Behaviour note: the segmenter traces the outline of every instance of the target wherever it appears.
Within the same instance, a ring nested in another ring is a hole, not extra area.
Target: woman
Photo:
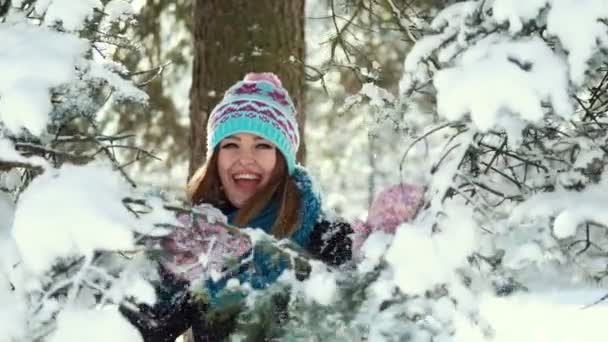
[[[258,228],[278,239],[289,239],[314,257],[330,265],[337,266],[350,260],[354,252],[358,253],[366,237],[376,229],[391,234],[399,224],[414,217],[422,201],[422,189],[411,185],[399,185],[384,191],[372,205],[367,221],[351,225],[328,218],[321,209],[321,202],[305,169],[296,165],[296,154],[299,143],[299,138],[295,107],[278,78],[272,74],[248,74],[243,80],[232,86],[211,113],[208,122],[207,162],[194,173],[187,187],[189,197],[193,204],[208,211],[210,205],[222,212],[219,219],[232,226]],[[188,217],[180,217],[184,228],[175,230],[163,246],[174,258],[160,269],[162,281],[159,287],[159,303],[154,307],[141,307],[138,313],[124,308],[123,312],[140,330],[146,342],[172,341],[191,326],[195,342],[223,340],[234,330],[235,315],[209,318],[208,312],[223,304],[215,300],[215,294],[225,286],[228,279],[235,278],[248,283],[255,289],[262,289],[273,283],[286,267],[285,263],[271,263],[268,256],[251,250],[249,243],[227,233],[223,225],[214,225],[204,220],[194,221]],[[228,255],[257,264],[254,273],[244,271],[226,272],[223,261]],[[207,280],[196,286],[205,286],[211,297],[205,304],[192,299],[188,287],[203,278]],[[286,302],[279,301],[276,313],[278,322],[285,317]],[[219,277],[208,277],[215,272]]]
[[[331,265],[339,265],[351,259],[351,226],[345,222],[329,220],[322,211],[319,196],[313,189],[310,177],[302,167],[296,165],[296,154],[299,143],[299,138],[295,107],[278,78],[272,74],[248,74],[243,80],[231,87],[210,115],[208,123],[207,162],[195,172],[188,185],[188,193],[193,205],[211,205],[220,210],[227,217],[227,223],[234,226],[259,228],[278,239],[289,239],[315,257]],[[183,290],[203,272],[221,271],[223,258],[229,253],[238,258],[248,252],[248,244],[242,247],[218,227],[210,227],[204,222],[198,222],[201,229],[195,230],[189,229],[193,222],[184,219],[185,229],[172,234],[170,242],[164,246],[179,262],[166,264],[161,273],[163,280],[159,293],[161,300],[155,308],[141,308],[143,317],[127,310],[122,310],[140,330],[146,341],[172,341],[191,325],[195,341],[218,341],[229,335],[234,325],[234,317],[213,321],[205,320],[203,313],[213,305],[197,305]],[[263,257],[254,259],[263,271],[252,275],[245,272],[230,275],[252,284],[253,288],[262,289],[276,280],[286,266],[281,264],[268,266]],[[206,260],[204,267],[200,265],[197,248],[205,243],[204,249],[210,249],[206,238],[211,235],[216,240],[225,240],[212,252],[204,251],[213,260]],[[224,285],[228,277],[223,277],[218,281],[209,280],[206,284],[213,292]],[[190,272],[179,272],[184,263],[189,267]]]

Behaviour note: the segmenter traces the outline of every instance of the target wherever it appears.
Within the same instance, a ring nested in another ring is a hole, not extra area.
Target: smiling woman
[[[310,183],[308,173],[296,164],[295,160],[300,140],[295,108],[287,92],[274,74],[248,74],[244,80],[232,86],[211,113],[208,124],[207,161],[194,174],[188,185],[188,191],[193,204],[210,204],[221,210],[227,217],[229,223],[238,226],[260,228],[278,238],[288,238],[301,228],[302,242],[308,243],[308,236],[312,230],[312,224],[321,216],[319,198],[311,192],[304,199],[297,183]],[[350,241],[344,241],[344,245],[349,245]],[[350,258],[350,251],[345,259]]]
[[[308,173],[302,166],[296,165],[296,155],[300,140],[295,108],[287,92],[274,74],[248,74],[244,79],[231,87],[211,113],[208,122],[207,160],[193,175],[186,189],[193,205],[212,206],[220,210],[231,226],[257,228],[279,239],[289,239],[318,259],[330,265],[339,265],[352,258],[351,226],[345,222],[330,220],[321,209],[321,202]],[[179,291],[179,286],[170,285],[176,276],[191,284],[199,284],[204,272],[217,272],[221,279],[209,279],[204,284],[212,297],[206,308],[183,300],[180,305],[171,300],[159,303],[153,310],[158,318],[154,328],[138,325],[146,341],[171,341],[191,325],[195,341],[221,341],[233,331],[236,316],[226,317],[219,321],[209,321],[202,312],[224,304],[214,299],[213,294],[226,285],[227,279],[236,278],[242,283],[249,283],[253,289],[265,289],[280,276],[286,265],[272,261],[271,257],[258,252],[247,254],[251,246],[235,241],[223,241],[219,226],[198,231],[195,227],[205,226],[205,222],[195,224],[185,219],[183,229],[172,236],[173,240],[166,244],[168,252],[179,256],[174,259],[190,263],[195,272],[180,274],[177,267],[167,266],[162,270],[165,277],[161,286],[171,292]],[[242,257],[252,255],[251,262],[255,264],[256,273],[227,274],[220,259],[227,256]],[[204,251],[205,265],[201,265],[200,247],[197,243],[218,246],[218,252]],[[284,318],[287,314],[286,307],[277,310],[277,315]],[[164,297],[175,297],[170,293]],[[218,260],[208,260],[217,256]]]

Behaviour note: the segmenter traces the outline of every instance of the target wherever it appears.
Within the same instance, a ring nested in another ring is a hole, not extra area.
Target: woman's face
[[[276,147],[270,142],[256,135],[247,133],[238,133],[222,140],[219,145],[218,158],[218,171],[225,196],[235,208],[240,208],[260,189],[261,189],[269,183],[272,172],[277,162],[276,151]]]

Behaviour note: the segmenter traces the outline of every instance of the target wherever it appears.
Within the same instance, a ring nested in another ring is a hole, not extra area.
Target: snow
[[[357,268],[360,273],[366,273],[372,271],[380,262],[382,257],[393,239],[392,235],[387,234],[381,231],[375,231],[365,240],[361,248],[362,260],[358,263]]]
[[[514,247],[507,250],[503,259],[503,265],[508,268],[515,270],[524,268],[528,266],[529,264],[534,263],[538,265],[541,265],[545,259],[541,247],[538,243],[534,242],[526,242],[519,246]]]
[[[90,18],[93,15],[94,9],[102,9],[102,4],[100,0],[82,0],[78,1],[68,0],[50,0],[50,4],[48,6],[37,6],[37,10],[40,12],[45,11],[45,22],[50,26],[58,22],[60,22],[65,30],[70,31],[77,31],[82,29],[86,20]],[[44,1],[45,5],[47,1]]]
[[[0,237],[4,237],[9,235],[8,233],[13,221],[14,211],[14,204],[12,200],[8,194],[0,190]]]
[[[452,185],[460,163],[467,149],[467,146],[472,143],[473,137],[472,132],[468,131],[460,134],[451,141],[445,144],[440,151],[436,151],[434,155],[439,156],[436,158],[443,158],[442,163],[442,167],[438,168],[434,177],[430,181],[430,188],[428,192],[430,201],[436,204],[441,201],[441,197]],[[447,151],[451,151],[451,153],[447,153]]]
[[[126,320],[118,310],[118,307],[108,307],[101,310],[85,310],[76,308],[63,310],[57,317],[57,330],[50,336],[49,342],[85,341],[90,342],[105,342],[109,341],[118,342],[132,342],[143,341],[139,331]]]
[[[21,182],[21,173],[17,169],[13,169],[6,172],[0,173],[0,187],[2,187],[8,191],[13,191]],[[0,156],[4,155],[4,152],[0,152]]]
[[[20,260],[17,249],[13,240],[10,235],[10,228],[12,224],[14,212],[14,205],[13,201],[8,194],[0,191],[0,304],[0,320],[3,324],[2,336],[0,336],[0,341],[11,341],[11,339],[22,339],[25,335],[25,326],[27,312],[25,298],[21,292],[14,290],[22,284],[21,275],[19,271],[18,266]]]
[[[456,30],[451,30],[447,29],[443,32],[435,35],[428,35],[419,40],[410,51],[406,57],[404,64],[404,70],[407,72],[414,72],[419,67],[419,63],[430,56],[437,49],[456,33]]]
[[[152,306],[156,303],[157,299],[155,288],[138,274],[132,270],[128,272],[124,272],[120,278],[120,282],[115,285],[115,290],[113,294],[113,298],[114,302],[120,302],[124,296],[134,298],[137,302]]]
[[[443,10],[438,14],[434,18],[431,23],[431,28],[434,30],[439,30],[448,26],[461,26],[465,20],[478,10],[480,3],[477,1],[462,1],[454,4],[448,7]]]
[[[569,73],[571,78],[575,84],[581,85],[585,78],[585,72],[588,62],[597,51],[599,46],[608,47],[608,29],[606,24],[599,21],[599,19],[608,18],[608,3],[604,0],[552,0],[551,9],[547,18],[547,32],[551,35],[557,36],[563,46],[568,52],[568,61],[570,68]]]
[[[406,294],[422,294],[431,287],[443,283],[451,283],[454,279],[454,269],[465,265],[468,256],[473,252],[476,245],[475,229],[477,229],[477,225],[472,219],[472,213],[467,207],[455,205],[446,209],[446,216],[441,222],[441,233],[431,233],[430,227],[425,228],[407,223],[402,224],[398,229],[393,242],[386,254],[386,260],[394,271],[395,284]]]
[[[593,57],[599,45],[604,47],[608,46],[608,30],[605,24],[598,20],[608,17],[608,2],[601,0],[531,0],[526,1],[510,0],[495,0],[492,7],[494,19],[499,23],[509,22],[509,31],[513,34],[519,33],[525,24],[536,19],[540,11],[544,8],[549,8],[547,15],[547,33],[558,38],[563,47],[568,51],[569,75],[576,85],[581,85],[584,80],[588,61]]]
[[[86,166],[65,165],[60,170],[49,170],[35,179],[21,195],[15,213],[13,232],[25,265],[33,272],[40,273],[48,269],[59,258],[81,255],[91,257],[95,250],[131,250],[134,245],[133,227],[137,226],[133,217],[122,204],[122,199],[128,195],[129,187],[120,176],[105,165],[90,164]]]
[[[26,336],[26,325],[27,311],[26,304],[27,302],[25,297],[12,290],[11,283],[7,282],[2,273],[0,273],[0,303],[3,303],[0,307],[0,319],[2,322],[0,341],[5,342],[20,341]],[[0,248],[6,247],[0,240],[0,242]]]
[[[316,261],[311,262],[312,269],[310,277],[304,281],[304,293],[307,299],[315,302],[321,305],[331,305],[336,300],[338,288],[336,282],[336,278],[334,274],[328,271],[327,267],[323,263]]]
[[[429,314],[422,323],[437,329],[435,337],[429,331],[412,329],[412,341],[487,341],[473,319],[487,321],[494,332],[493,341],[603,341],[607,337],[602,324],[606,315],[606,304],[585,307],[605,295],[606,290],[583,283],[589,278],[564,272],[564,277],[578,278],[578,288],[559,287],[546,275],[548,266],[565,261],[558,251],[559,243],[575,238],[582,224],[589,222],[608,227],[608,216],[603,208],[608,201],[606,183],[591,185],[579,192],[557,188],[554,192],[534,195],[511,210],[508,222],[497,222],[482,205],[473,212],[471,203],[442,196],[464,176],[457,168],[475,133],[473,129],[436,148],[434,137],[425,140],[425,161],[411,165],[430,186],[430,209],[425,208],[415,221],[400,225],[395,236],[374,232],[362,247],[364,258],[356,267],[356,276],[365,277],[385,261],[389,265],[366,290],[372,312],[386,300],[393,301],[399,288],[409,299],[374,316],[368,312],[354,314],[373,318],[369,340],[384,341],[396,326],[410,323],[395,319],[405,305],[407,313]],[[142,341],[141,336],[110,303],[119,303],[126,294],[150,305],[157,299],[138,263],[115,275],[98,264],[85,266],[86,274],[110,280],[100,303],[83,289],[71,300],[44,297],[39,313],[32,315],[27,301],[45,290],[35,287],[46,279],[43,274],[58,260],[75,256],[91,257],[97,250],[132,250],[135,246],[134,232],[159,235],[167,231],[154,229],[155,222],[176,223],[172,213],[164,209],[161,198],[148,200],[150,213],[136,220],[121,202],[135,192],[109,165],[65,166],[57,170],[38,157],[21,157],[10,140],[0,137],[0,160],[39,165],[45,170],[20,193],[21,172],[1,173],[0,186],[16,193],[0,193],[0,342],[31,340],[26,329],[56,316],[57,330],[45,341]],[[430,26],[434,34],[419,40],[404,62],[404,81],[429,79],[433,72],[423,62],[437,51],[440,68],[434,78],[440,119],[461,120],[469,116],[477,130],[505,129],[513,148],[522,140],[522,129],[529,123],[540,124],[547,114],[555,114],[564,119],[573,119],[574,107],[570,100],[573,85],[582,85],[597,52],[608,40],[606,25],[596,19],[608,17],[608,3],[603,0],[495,0],[490,2],[494,24],[509,24],[508,32],[492,34],[481,40],[473,39],[468,22],[484,1],[466,1],[455,4],[435,17]],[[35,135],[43,135],[52,109],[50,91],[73,81],[107,83],[116,98],[145,103],[147,95],[118,75],[127,75],[128,70],[116,62],[82,63],[90,43],[71,34],[81,29],[96,8],[105,11],[108,21],[124,20],[134,14],[127,0],[112,0],[103,8],[101,1],[40,0],[35,4],[38,14],[46,13],[41,27],[9,20],[0,23],[0,121],[14,134],[25,128]],[[523,281],[529,290],[498,298],[480,283],[488,273],[473,274],[471,288],[462,284],[459,271],[474,273],[468,258],[480,248],[491,254],[504,247],[501,268],[521,280],[525,271],[535,270],[535,288]],[[294,290],[312,305],[331,306],[340,302],[340,272],[313,261],[310,278],[298,283],[286,271],[282,277],[294,283]],[[538,19],[536,14],[547,5],[547,38],[558,38],[556,48],[540,38],[523,38],[523,25]],[[373,83],[365,83],[355,100],[368,97],[372,106],[379,108],[400,100]],[[574,168],[603,160],[605,154],[591,142],[569,141],[582,147]],[[447,151],[451,151],[431,177],[425,171]],[[429,291],[444,286],[449,295],[428,299]],[[247,229],[254,242],[266,237],[259,230]],[[484,240],[480,240],[481,222],[490,226]],[[40,282],[25,283],[31,270]],[[566,172],[554,177],[573,178],[578,174]],[[604,270],[606,258],[593,259]],[[55,31],[57,22],[69,33]],[[366,123],[358,117],[347,125]],[[227,287],[241,287],[235,279]],[[343,194],[349,202],[356,194]],[[82,107],[84,99],[74,98]],[[447,133],[439,141],[446,142]]]
[[[0,137],[0,161],[9,162],[18,162],[28,164],[35,166],[39,166],[44,168],[48,167],[48,162],[41,157],[37,156],[28,157],[24,157],[16,151],[12,142],[7,139]],[[6,185],[8,185],[15,180],[8,179],[9,183]]]
[[[570,191],[563,189],[559,189],[552,193],[540,193],[533,196],[515,208],[508,220],[513,224],[551,216],[555,216],[555,220],[553,224],[553,231],[558,240],[575,235],[578,226],[586,222],[595,222],[604,226],[608,225],[608,214],[605,210],[605,203],[608,203],[608,192],[605,184],[599,184],[595,185],[590,185],[582,191]]]
[[[106,5],[105,10],[108,16],[108,22],[114,22],[119,20],[123,20],[131,17],[135,14],[134,10],[132,6],[128,1],[122,0],[112,0]]]
[[[476,44],[464,53],[457,66],[440,70],[434,78],[434,84],[437,90],[437,108],[440,115],[451,121],[458,120],[469,114],[473,123],[479,130],[484,131],[495,128],[500,118],[505,114],[515,114],[529,122],[539,122],[544,116],[543,103],[549,103],[557,115],[566,118],[573,114],[573,106],[569,101],[567,67],[540,38],[532,38],[512,41],[507,37],[499,35],[491,35]],[[511,134],[520,135],[520,132],[507,132]]]
[[[509,31],[513,34],[520,32],[527,22],[535,20],[540,11],[546,6],[547,6],[548,0],[529,0],[525,1],[513,0],[495,0],[492,7],[493,18],[499,23],[509,22]]]
[[[600,148],[593,149],[592,147],[588,149],[584,150],[579,154],[573,167],[576,168],[585,168],[595,160],[602,160],[604,153]]]
[[[370,99],[370,104],[380,107],[386,102],[384,101],[390,102],[394,102],[394,96],[390,93],[384,89],[379,87],[372,83],[364,83],[359,93],[366,96]]]
[[[596,342],[605,341],[608,337],[608,332],[605,328],[605,318],[608,313],[608,306],[604,303],[587,307],[605,295],[607,290],[591,287],[578,289],[557,289],[518,294],[507,297],[484,296],[481,302],[481,315],[491,322],[495,333],[493,341],[500,342],[527,341],[542,342],[568,342],[575,341]]]
[[[0,192],[0,287],[2,286],[4,280],[8,282],[16,282],[17,271],[15,271],[15,267],[19,262],[19,255],[15,244],[10,233],[13,220],[15,207],[12,199],[6,192]]]
[[[101,63],[103,64],[91,63],[89,72],[87,74],[87,79],[97,79],[106,81],[111,88],[116,91],[113,95],[116,100],[128,100],[141,103],[146,103],[149,97],[146,92],[138,88],[131,82],[119,76],[116,72],[119,66],[114,63]]]
[[[0,104],[0,119],[12,133],[18,133],[21,127],[28,129],[32,134],[39,135],[45,128],[52,108],[50,100],[50,89],[73,80],[75,76],[74,65],[86,50],[88,46],[87,42],[72,35],[58,32],[42,27],[21,23],[12,24],[8,23],[0,23],[0,45],[4,48],[0,50]]]

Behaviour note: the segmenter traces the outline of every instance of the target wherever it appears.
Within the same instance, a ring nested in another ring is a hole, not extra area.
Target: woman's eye
[[[271,149],[274,147],[270,144],[266,143],[261,143],[256,145],[256,147],[259,149]]]
[[[221,146],[222,149],[229,149],[236,148],[239,146],[235,143],[229,142],[230,143],[226,143],[222,145]]]

